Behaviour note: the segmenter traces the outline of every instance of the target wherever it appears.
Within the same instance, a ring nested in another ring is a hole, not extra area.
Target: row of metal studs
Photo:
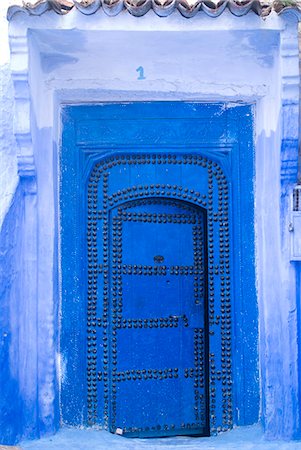
[[[137,164],[147,164],[154,161],[156,162],[159,161],[164,164],[191,164],[201,166],[205,168],[207,166],[208,158],[204,156],[195,154],[194,155],[188,154],[190,155],[173,154],[169,153],[167,154],[153,153],[151,154],[124,154],[114,155],[105,159],[105,161],[101,161],[95,164],[95,167],[101,169],[106,170],[115,167],[116,165]]]
[[[214,202],[214,184],[213,176],[212,163],[210,160],[207,165],[208,177],[208,203],[207,214],[208,226],[207,230],[208,236],[208,246],[207,250],[208,254],[208,266],[209,268],[214,265],[215,258],[219,256],[214,254],[214,210],[213,206]],[[214,352],[209,352],[209,385],[210,407],[210,429],[214,432],[216,425],[216,404],[215,400],[216,394],[216,389],[215,382],[212,378],[212,372],[215,367],[215,356]],[[209,350],[211,347],[211,338],[214,334],[212,326],[214,323],[214,319],[216,304],[215,283],[213,274],[208,273],[208,298],[209,320]]]
[[[155,266],[137,265],[128,265],[124,264],[118,268],[122,271],[122,274],[127,275],[163,275],[161,276],[170,275],[197,275],[201,273],[202,277],[204,274],[204,267],[201,261],[196,261],[195,265],[187,266],[169,266],[164,265],[160,266],[159,265]]]
[[[228,258],[225,254],[225,244],[223,232],[224,227],[225,219],[224,215],[226,212],[223,206],[224,185],[223,184],[225,180],[221,176],[218,182],[218,189],[219,193],[218,198],[218,208],[222,213],[222,217],[220,217],[220,230],[219,235],[220,243],[219,241],[220,251],[220,267],[224,262],[224,258]],[[214,380],[220,382],[225,386],[228,381],[225,374],[225,369],[220,370],[216,370],[215,371],[216,367],[212,368],[212,382],[216,382]],[[222,427],[217,427],[218,432],[222,428],[228,427],[232,425],[232,421],[227,421],[225,420],[227,412],[225,405],[225,397],[223,394],[222,401]],[[223,334],[223,330],[224,326],[222,324],[221,329],[221,366],[224,367],[223,359],[225,355],[223,354],[225,350],[225,340]],[[221,318],[220,315],[216,316],[216,323],[220,326],[220,322],[224,323],[225,309],[222,304],[220,304]],[[222,301],[223,296],[225,292],[225,284],[224,282],[225,278],[222,274],[220,277],[220,296]],[[214,172],[214,175],[217,175],[217,172]],[[231,329],[231,321],[229,324]]]
[[[114,318],[114,324],[118,329],[125,328],[130,328],[128,329],[134,328],[138,329],[145,328],[168,328],[172,327],[177,328],[179,325],[179,321],[182,320],[185,327],[189,327],[188,319],[186,315],[175,317],[168,317],[141,319],[123,319],[120,317]]]
[[[159,189],[146,189],[145,186],[140,186],[139,191],[137,186],[133,186],[130,188],[126,188],[119,191],[119,194],[114,197],[114,195],[108,196],[108,201],[110,206],[114,206],[114,204],[119,203],[123,200],[129,200],[134,199],[140,197],[140,198],[158,196],[177,197],[185,200],[190,201],[203,207],[207,207],[207,203],[200,197],[200,193],[192,189],[188,190],[188,188],[183,189],[183,191],[187,190],[188,193],[183,193],[179,186],[177,190],[172,191],[170,190],[164,190],[169,188],[164,184],[161,184]],[[147,218],[144,219],[147,221]]]
[[[109,186],[109,174],[104,173],[103,178],[102,193],[103,191],[103,208],[102,231],[102,239],[103,245],[102,244],[103,255],[103,318],[105,326],[103,328],[103,338],[101,344],[103,344],[103,360],[102,362],[104,375],[103,382],[104,398],[103,402],[104,418],[104,422],[105,426],[108,426],[109,414],[109,378],[108,374],[109,370],[109,366],[108,362],[109,358],[109,331],[108,327],[109,319],[109,229],[108,210],[107,197]]]
[[[177,214],[163,214],[137,213],[128,213],[122,215],[122,220],[127,222],[150,223],[168,223],[191,224],[197,223],[195,217],[191,216]]]
[[[90,178],[87,195],[88,210],[87,225],[87,257],[88,261],[87,292],[87,400],[88,422],[91,424],[95,423],[97,415],[97,374],[96,370],[97,362],[97,337],[95,328],[93,325],[96,320],[97,310],[97,279],[98,275],[97,260],[97,253],[95,253],[95,249],[97,246],[97,205],[98,189],[97,184],[92,183]]]
[[[222,426],[219,426],[220,418],[216,424],[216,417],[214,413],[211,417],[212,431],[215,432],[215,426],[217,431],[228,428],[232,426],[232,411],[229,416],[228,407],[231,411],[232,406],[228,400],[231,396],[232,388],[232,381],[228,376],[228,371],[231,370],[231,342],[231,322],[230,297],[230,278],[229,271],[230,267],[229,258],[229,242],[225,241],[223,232],[225,227],[229,229],[228,218],[228,190],[227,181],[221,169],[213,162],[212,175],[212,190],[213,188],[213,177],[217,180],[218,190],[218,210],[220,226],[219,233],[219,266],[217,271],[212,261],[209,261],[209,278],[214,279],[214,275],[220,272],[224,272],[224,264],[226,267],[227,275],[220,274],[220,294],[221,300],[219,304],[221,315],[215,315],[214,306],[212,312],[211,305],[209,309],[211,325],[221,325],[221,351],[217,361],[213,353],[210,354],[210,372],[211,410],[215,409],[216,403],[215,387],[216,383],[227,387],[227,395],[223,391],[222,410]],[[222,368],[222,371],[215,371],[217,362]],[[225,359],[226,358],[227,373],[225,376]],[[225,300],[225,292],[227,296],[225,305],[223,303],[223,297]],[[209,289],[215,285],[209,282]],[[210,236],[208,236],[209,249],[210,247]],[[213,321],[211,316],[213,312]],[[219,372],[223,373],[222,377]],[[213,238],[211,244],[213,246]],[[224,202],[224,196],[226,197]]]
[[[157,379],[160,380],[171,378],[179,378],[178,368],[168,368],[164,369],[152,369],[130,370],[113,373],[113,380],[119,382],[129,381]]]
[[[122,315],[117,313],[117,318],[114,318],[112,322],[117,329],[126,328],[159,328],[178,327],[179,323],[179,320],[183,320],[185,328],[189,326],[187,315],[184,314],[180,316],[176,317],[159,318],[137,319],[122,319]],[[107,322],[101,318],[96,318],[94,322],[93,321],[91,325],[94,327],[98,326],[99,327],[107,327]]]
[[[194,373],[193,371],[194,378],[194,392],[195,404],[194,408],[195,414],[195,421],[200,421],[201,420],[204,425],[205,423],[205,416],[204,411],[206,407],[205,403],[204,380],[205,375],[204,370],[204,360],[205,354],[204,337],[203,328],[194,328]],[[191,372],[186,372],[191,374]]]
[[[223,297],[221,294],[221,347],[221,371],[217,373],[217,379],[221,379],[222,385],[227,387],[226,395],[223,395],[222,400],[223,419],[222,428],[231,427],[233,422],[232,401],[232,375],[231,340],[232,327],[231,324],[231,289],[230,266],[229,257],[230,259],[230,247],[229,224],[228,218],[229,208],[228,202],[229,198],[228,185],[226,178],[218,166],[215,171],[215,175],[218,179],[219,192],[221,191],[219,198],[219,206],[223,213],[223,218],[220,225],[220,238],[221,246],[224,250],[225,274],[220,275],[221,283],[221,289],[223,289]]]
[[[204,303],[204,297],[205,293],[204,286],[205,288],[204,281],[205,283],[204,274],[205,269],[204,252],[204,221],[198,220],[199,224],[197,226],[193,226],[193,240],[194,262],[194,290],[194,300],[195,304],[199,304]],[[203,312],[204,315],[204,309]]]
[[[118,333],[117,335],[119,317],[122,317],[122,302],[123,292],[122,279],[120,270],[122,259],[122,222],[119,216],[113,218],[113,229],[112,250],[113,254],[112,275],[112,304],[111,311],[112,315],[111,320],[112,329],[111,344],[111,385],[112,389],[111,396],[111,416],[110,420],[112,429],[116,428],[117,398],[117,380],[115,375],[117,371],[117,353],[118,355],[117,345]]]

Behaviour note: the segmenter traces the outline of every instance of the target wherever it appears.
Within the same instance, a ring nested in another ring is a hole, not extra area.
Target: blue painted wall
[[[35,262],[32,256],[32,249],[35,244],[35,212],[36,199],[35,195],[25,195],[24,188],[28,191],[28,187],[21,182],[17,188],[1,228],[0,237],[0,392],[0,443],[8,445],[14,444],[23,438],[38,439],[41,433],[45,434],[45,422],[55,422],[50,431],[54,431],[58,428],[59,412],[57,403],[55,411],[49,410],[49,414],[44,414],[44,408],[48,401],[49,393],[38,390],[38,345],[36,324],[37,320],[37,305],[32,300],[32,292],[37,293],[35,272],[32,266]],[[38,329],[47,335],[49,331],[45,323]]]
[[[26,414],[23,408],[22,396],[19,388],[19,346],[23,344],[19,342],[18,325],[18,321],[22,306],[19,304],[21,296],[20,274],[22,261],[22,225],[24,212],[23,195],[20,186],[14,196],[11,206],[3,224],[0,234],[0,393],[0,444],[13,444],[18,441],[24,430],[24,425],[23,414]]]

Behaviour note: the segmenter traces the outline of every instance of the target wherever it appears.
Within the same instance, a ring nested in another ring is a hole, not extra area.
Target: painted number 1
[[[144,68],[141,66],[139,66],[136,70],[137,73],[138,71],[139,75],[137,79],[139,80],[143,80],[147,78],[144,75]]]

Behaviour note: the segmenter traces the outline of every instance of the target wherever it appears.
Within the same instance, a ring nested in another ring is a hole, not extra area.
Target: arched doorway
[[[128,202],[112,209],[109,222],[110,233],[108,317],[108,336],[103,345],[103,352],[108,355],[109,418],[109,430],[128,436],[156,436],[188,434],[208,435],[208,370],[207,289],[206,210],[189,204],[181,200],[156,197]]]
[[[199,155],[163,153],[137,154],[116,154],[93,164],[89,172],[86,192],[87,218],[87,358],[88,380],[87,413],[89,424],[103,423],[110,431],[129,436],[160,436],[178,434],[206,435],[209,431],[209,416],[212,423],[232,424],[231,295],[231,274],[229,236],[228,181],[217,163]]]

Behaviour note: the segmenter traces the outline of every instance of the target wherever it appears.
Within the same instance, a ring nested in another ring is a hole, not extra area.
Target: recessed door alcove
[[[63,109],[63,135],[60,168],[60,191],[62,299],[61,348],[64,364],[64,374],[61,385],[61,401],[62,421],[67,424],[97,426],[125,436],[134,437],[181,435],[205,435],[230,428],[235,424],[254,423],[258,418],[257,349],[257,311],[255,289],[253,205],[253,135],[252,106],[175,102],[134,103],[67,106]]]

